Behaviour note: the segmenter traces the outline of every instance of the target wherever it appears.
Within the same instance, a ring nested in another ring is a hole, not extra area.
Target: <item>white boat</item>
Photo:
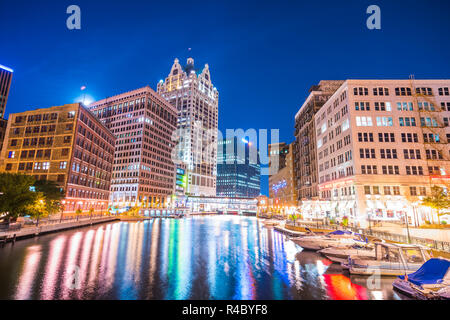
[[[265,227],[270,228],[276,226],[277,226],[281,223],[279,221],[267,220],[269,221],[264,221],[263,224]]]
[[[418,270],[413,273],[404,276],[400,276],[394,281],[393,286],[395,290],[407,296],[417,299],[441,299],[446,300],[450,299],[450,260],[441,258],[432,258],[424,263]]]
[[[367,243],[360,234],[355,233],[348,231],[344,231],[338,230],[329,233],[325,235],[316,236],[306,236],[290,239],[293,241],[304,249],[309,250],[315,250],[315,251],[330,247],[350,247],[356,244],[360,244]]]
[[[370,257],[375,256],[374,246],[360,244],[356,244],[350,247],[330,247],[317,251],[333,262],[340,264],[344,264],[348,262],[348,257],[356,255],[360,257]]]
[[[432,254],[429,248],[417,245],[386,243],[375,243],[375,255],[369,257],[365,256],[350,256],[347,263],[343,263],[342,265],[349,269],[350,274],[367,275],[371,275],[378,274],[382,276],[397,276],[416,271],[428,260],[431,258]]]

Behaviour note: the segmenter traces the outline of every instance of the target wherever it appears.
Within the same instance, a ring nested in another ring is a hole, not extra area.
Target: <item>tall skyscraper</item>
[[[188,58],[186,66],[182,67],[176,58],[167,79],[158,82],[157,92],[173,105],[178,110],[178,134],[179,138],[176,148],[177,159],[185,165],[187,178],[185,194],[201,196],[215,196],[216,192],[218,117],[218,92],[212,83],[209,68],[207,63],[201,71],[195,68],[193,58]]]
[[[13,70],[9,68],[2,65],[0,65],[0,118],[4,118],[5,110],[10,88],[13,72]]]
[[[251,143],[244,139],[240,140],[236,137],[230,139],[226,139],[219,141],[218,150],[217,177],[217,196],[228,197],[257,198],[260,194],[260,166],[257,147],[251,145]]]
[[[13,69],[0,65],[0,151],[2,150],[3,140],[6,132],[7,120],[4,118],[5,114],[6,104],[8,99],[10,88],[13,73]]]
[[[77,103],[34,110],[10,115],[1,160],[0,171],[4,172],[28,174],[33,176],[38,180],[48,180],[55,181],[63,190],[65,197],[63,202],[64,212],[72,215],[78,208],[86,213],[91,209],[96,213],[104,213],[108,209],[108,205],[115,139],[114,135],[86,109]]]
[[[174,144],[171,139],[173,131],[176,130],[177,113],[175,108],[153,90],[149,86],[121,94],[92,103],[89,108],[117,137],[111,187],[111,193],[110,202],[112,206],[120,211],[126,210],[132,207],[141,207],[141,213],[152,215],[160,214],[160,209],[165,208],[170,200],[170,195],[174,192],[175,176],[175,166],[171,156]]]

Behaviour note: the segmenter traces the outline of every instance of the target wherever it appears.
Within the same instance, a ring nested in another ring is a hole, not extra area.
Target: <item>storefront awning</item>
[[[366,200],[366,206],[371,209],[374,209],[375,207],[375,205],[373,201],[371,200]]]
[[[386,208],[383,202],[379,200],[376,201],[376,207],[374,208],[379,209],[386,209]]]
[[[386,208],[389,210],[403,211],[404,209],[404,203],[401,201],[386,201]]]
[[[346,208],[349,209],[354,207],[355,203],[355,202],[353,199],[352,201],[348,201],[347,204]]]
[[[342,210],[346,209],[347,203],[347,201],[339,201],[338,205],[338,209],[341,210]]]

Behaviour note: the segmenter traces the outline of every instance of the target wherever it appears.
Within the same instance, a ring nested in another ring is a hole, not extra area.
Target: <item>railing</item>
[[[408,236],[399,234],[381,231],[377,231],[369,229],[364,229],[352,227],[348,227],[344,228],[357,233],[359,233],[366,237],[369,236],[395,242],[404,243],[408,243]],[[409,238],[411,244],[421,245],[429,247],[438,250],[450,252],[450,242],[434,240],[432,239],[422,238],[410,236]],[[307,222],[297,222],[295,223],[291,220],[286,220],[286,224],[288,225],[304,227],[319,227],[328,229],[335,230],[343,229],[343,227],[336,225],[332,225],[323,223],[315,222],[305,223]]]
[[[0,224],[0,232],[4,232],[17,231],[27,227],[39,227],[47,225],[53,225],[66,223],[86,221],[90,220],[95,221],[110,217],[112,216],[97,214],[91,215],[86,215],[75,217],[76,216],[71,216],[60,218],[41,218],[18,223],[4,224]]]

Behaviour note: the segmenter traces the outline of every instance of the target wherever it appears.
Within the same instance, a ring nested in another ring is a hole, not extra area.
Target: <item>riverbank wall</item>
[[[62,231],[78,228],[84,227],[97,224],[105,223],[120,220],[116,217],[101,217],[103,218],[87,219],[83,219],[78,221],[74,221],[51,224],[46,224],[39,226],[28,227],[24,227],[20,230],[0,232],[0,238],[3,242],[7,242],[38,236],[44,234]]]

